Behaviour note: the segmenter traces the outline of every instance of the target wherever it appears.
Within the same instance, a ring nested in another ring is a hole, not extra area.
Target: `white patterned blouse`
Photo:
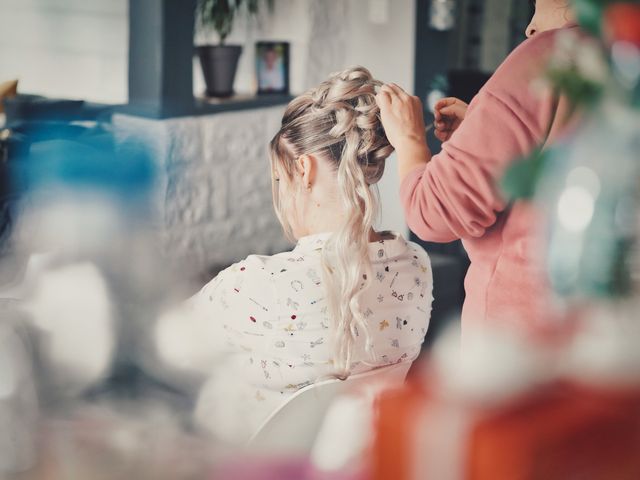
[[[331,363],[332,351],[326,300],[322,282],[321,251],[329,233],[302,237],[292,251],[270,256],[253,255],[223,271],[186,303],[190,313],[181,317],[181,329],[170,329],[173,339],[182,332],[191,339],[191,346],[183,354],[210,358],[215,368],[207,384],[200,393],[196,414],[198,420],[216,435],[230,441],[241,441],[251,435],[266,417],[291,395],[319,378],[333,373]],[[429,323],[432,299],[432,273],[428,255],[422,248],[394,233],[387,239],[370,243],[369,248],[375,277],[372,284],[360,299],[363,313],[370,323],[370,334],[375,361],[365,351],[364,334],[354,356],[353,373],[361,373],[382,365],[413,361],[419,354]]]

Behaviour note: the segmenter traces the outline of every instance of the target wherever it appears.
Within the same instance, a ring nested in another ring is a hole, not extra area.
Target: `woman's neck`
[[[342,207],[337,201],[329,203],[306,216],[307,220],[303,236],[308,236],[325,233],[331,233],[339,231],[346,221],[346,217],[342,210]],[[369,242],[375,242],[386,239],[392,238],[388,233],[382,232],[377,232],[372,228],[369,237]]]
[[[369,242],[372,243],[378,242],[384,240],[390,240],[396,238],[393,234],[387,231],[378,232],[372,228],[369,235]],[[322,234],[327,234],[334,233],[338,230],[337,228],[330,230],[321,230],[310,232],[303,236],[310,236]]]

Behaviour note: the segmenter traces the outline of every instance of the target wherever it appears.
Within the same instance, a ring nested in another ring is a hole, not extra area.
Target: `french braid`
[[[324,82],[293,100],[285,111],[280,130],[272,140],[270,151],[273,171],[277,166],[289,175],[293,173],[295,160],[302,154],[312,154],[335,164],[338,189],[346,216],[345,224],[329,238],[322,251],[323,279],[327,296],[335,354],[333,360],[337,376],[349,376],[356,339],[363,334],[366,348],[371,354],[369,326],[360,308],[359,297],[372,281],[372,271],[368,247],[370,234],[379,210],[379,200],[375,185],[384,174],[385,160],[393,150],[386,137],[379,118],[379,110],[375,101],[376,89],[382,83],[373,79],[369,71],[362,67],[353,67],[333,74]],[[274,204],[279,218],[286,232],[292,232],[282,213],[292,206],[285,203],[287,199],[277,199],[277,186],[274,181]]]

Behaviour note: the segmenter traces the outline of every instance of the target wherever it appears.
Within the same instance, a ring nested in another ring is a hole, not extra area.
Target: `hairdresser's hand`
[[[387,138],[396,151],[398,159],[400,180],[402,181],[408,173],[420,166],[425,166],[432,156],[426,142],[425,128],[422,103],[418,97],[410,95],[396,84],[385,84],[380,90],[376,97],[376,102],[380,109],[380,116]]]
[[[448,140],[464,120],[468,106],[465,102],[453,97],[449,97],[441,100],[436,103],[434,111],[435,120],[434,122],[435,130],[434,134],[440,141],[444,142]]]
[[[420,144],[425,143],[425,128],[422,103],[418,97],[410,95],[397,85],[392,83],[383,85],[376,97],[376,102],[380,110],[381,121],[388,140],[395,149],[399,151],[414,143]]]

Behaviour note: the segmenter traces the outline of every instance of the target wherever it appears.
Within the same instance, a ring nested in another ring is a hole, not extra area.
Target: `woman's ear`
[[[310,190],[315,182],[317,174],[317,159],[312,155],[305,154],[298,157],[296,163],[296,169],[297,173],[301,179],[304,188]]]

